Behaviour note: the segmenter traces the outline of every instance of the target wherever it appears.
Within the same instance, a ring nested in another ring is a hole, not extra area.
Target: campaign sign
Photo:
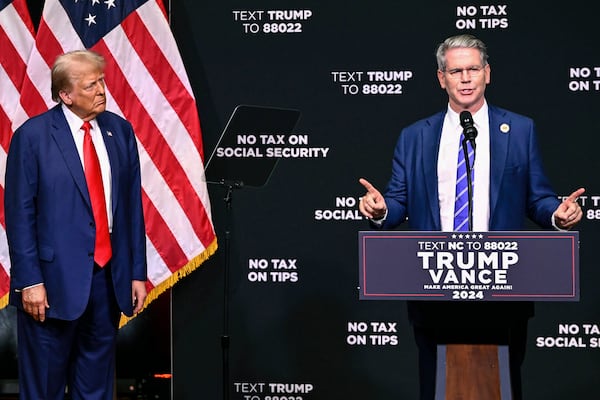
[[[390,231],[361,231],[359,235],[359,262],[360,300],[393,300],[498,301],[579,301],[579,232],[538,231],[516,232],[412,232]]]

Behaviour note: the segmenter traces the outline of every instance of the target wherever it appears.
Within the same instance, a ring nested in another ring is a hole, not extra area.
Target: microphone
[[[467,140],[470,142],[474,153],[475,151],[475,139],[478,132],[474,125],[474,121],[470,112],[465,110],[461,112],[459,116],[460,120],[460,124],[463,129],[464,138],[462,144],[466,165],[468,192],[468,221],[469,231],[473,231],[473,183],[472,170],[473,166],[470,162],[468,154],[467,144]],[[473,165],[475,159],[475,153],[473,157]]]
[[[461,112],[459,117],[460,119],[460,124],[463,129],[464,137],[471,142],[473,149],[475,149],[475,139],[478,133],[476,127],[475,129],[474,122],[472,116],[470,112],[465,110]]]

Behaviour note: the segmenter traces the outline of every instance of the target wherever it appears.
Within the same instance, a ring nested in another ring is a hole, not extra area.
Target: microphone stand
[[[468,192],[468,229],[471,233],[473,230],[473,189],[472,180],[473,182],[472,171],[473,166],[471,164],[470,159],[468,153],[467,142],[468,140],[466,134],[462,142],[462,146],[466,167],[467,178]],[[475,159],[475,140],[473,139],[470,141],[474,151],[473,165],[474,163]]]

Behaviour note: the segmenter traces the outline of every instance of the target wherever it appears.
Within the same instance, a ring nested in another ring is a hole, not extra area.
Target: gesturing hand
[[[359,205],[359,209],[362,214],[368,218],[374,219],[378,219],[384,217],[386,213],[387,209],[384,198],[380,192],[369,182],[365,178],[360,178],[359,183],[363,185],[367,191],[365,195],[361,199]]]
[[[580,188],[575,191],[566,199],[561,203],[554,213],[555,224],[562,229],[570,229],[581,220],[583,213],[577,201],[578,197],[582,195],[585,191],[585,188]]]

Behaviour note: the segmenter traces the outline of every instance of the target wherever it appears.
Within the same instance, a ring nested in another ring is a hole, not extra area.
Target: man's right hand
[[[49,308],[45,286],[43,284],[34,286],[22,290],[22,300],[24,311],[31,315],[36,321],[43,322],[45,321],[46,308]]]
[[[387,209],[384,198],[380,192],[369,182],[365,178],[360,178],[359,183],[363,185],[368,192],[361,198],[359,205],[359,209],[362,214],[368,218],[374,219],[378,219],[383,218],[386,214]]]

